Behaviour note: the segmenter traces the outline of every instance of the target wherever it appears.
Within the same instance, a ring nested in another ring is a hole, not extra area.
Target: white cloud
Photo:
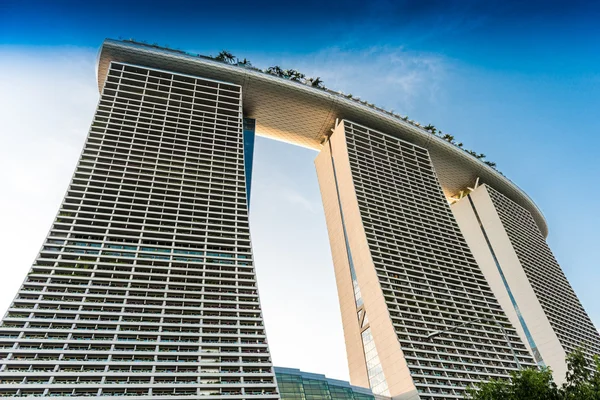
[[[338,90],[358,96],[362,99],[404,114],[416,109],[416,104],[430,103],[435,104],[442,93],[442,83],[447,77],[451,62],[438,55],[428,53],[409,51],[400,47],[376,46],[361,50],[347,50],[339,48],[329,48],[314,54],[287,57],[278,59],[270,58],[256,59],[255,64],[264,67],[278,63],[284,68],[294,68],[310,76],[320,76],[328,88]]]

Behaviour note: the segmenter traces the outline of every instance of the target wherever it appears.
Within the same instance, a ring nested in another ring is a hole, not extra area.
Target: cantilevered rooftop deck
[[[486,183],[529,211],[545,237],[548,233],[547,223],[541,211],[528,195],[510,180],[486,164],[452,144],[420,128],[381,110],[347,98],[340,94],[263,73],[254,69],[231,65],[177,51],[128,42],[107,39],[101,48],[98,59],[98,86],[101,91],[111,61],[116,61],[156,68],[242,85],[244,115],[256,119],[256,131],[259,135],[313,149],[318,151],[338,119],[346,119],[389,134],[427,149],[435,167],[438,178],[447,197],[456,196],[468,187],[473,187],[478,177],[480,183]]]

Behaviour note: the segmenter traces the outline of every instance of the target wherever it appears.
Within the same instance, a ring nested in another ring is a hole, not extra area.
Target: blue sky
[[[359,1],[333,2],[311,0],[298,3],[255,1],[186,2],[174,1],[41,2],[0,0],[0,178],[9,196],[1,196],[0,215],[5,224],[0,231],[2,255],[21,249],[10,261],[16,270],[4,282],[8,303],[42,241],[57,208],[78,157],[97,99],[94,71],[95,56],[104,38],[132,38],[204,54],[215,54],[224,48],[262,68],[276,64],[322,77],[328,87],[350,93],[421,122],[433,124],[497,163],[499,169],[528,193],[544,212],[550,227],[549,244],[595,324],[600,326],[600,300],[596,292],[600,278],[599,246],[600,116],[600,7],[589,1]],[[252,215],[253,240],[269,338],[275,363],[348,379],[331,262],[313,160],[317,153],[260,138],[256,146]],[[298,299],[289,299],[289,293],[298,293]]]

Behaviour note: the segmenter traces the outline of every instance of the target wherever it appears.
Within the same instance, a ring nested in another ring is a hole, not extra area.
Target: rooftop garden
[[[195,54],[186,52],[179,49],[173,49],[168,46],[160,46],[156,43],[150,44],[144,41],[137,41],[133,39],[128,39],[123,41],[154,48],[178,53],[189,56],[207,59],[238,67],[245,68],[303,84],[335,95],[344,97],[357,102],[393,117],[404,121],[427,132],[444,140],[467,153],[473,157],[480,160],[487,165],[500,173],[496,167],[496,163],[485,159],[487,155],[464,148],[463,143],[457,141],[453,135],[444,133],[431,124],[423,125],[411,119],[407,116],[403,116],[391,111],[386,110],[371,103],[362,100],[356,96],[327,88],[320,77],[308,77],[303,73],[294,69],[284,69],[277,65],[262,69],[253,66],[251,62],[245,58],[241,59],[235,56],[228,51],[224,50],[217,54],[216,56]]]

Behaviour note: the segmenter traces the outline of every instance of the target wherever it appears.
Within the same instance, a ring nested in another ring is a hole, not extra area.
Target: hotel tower
[[[0,326],[0,397],[130,397],[134,399],[279,399],[291,384],[303,378],[287,370],[276,380],[265,332],[254,267],[248,218],[254,134],[317,150],[316,167],[329,234],[352,386],[330,386],[322,397],[302,393],[302,399],[332,398],[345,390],[357,399],[371,392],[378,398],[431,400],[462,397],[466,387],[482,380],[505,378],[518,368],[551,367],[559,383],[565,378],[565,355],[581,345],[590,357],[600,353],[600,337],[546,244],[547,226],[541,211],[520,188],[489,166],[454,145],[383,110],[332,91],[274,76],[244,65],[230,65],[209,58],[128,41],[105,40],[99,55],[97,69],[100,100],[70,185],[46,239]],[[326,385],[325,377],[304,374],[305,384]]]

